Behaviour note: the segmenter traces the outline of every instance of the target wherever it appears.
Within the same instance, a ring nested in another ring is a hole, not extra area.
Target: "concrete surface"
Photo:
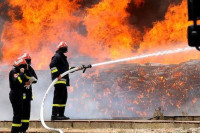
[[[68,121],[46,121],[46,124],[51,127],[60,128],[61,128],[66,132],[121,132],[119,133],[127,132],[138,133],[142,132],[157,133],[166,133],[164,132],[173,133],[180,133],[178,132],[185,133],[192,133],[196,133],[200,132],[200,129],[198,132],[198,127],[200,127],[200,121],[184,121],[164,120],[70,120]],[[43,128],[40,121],[31,121],[30,124],[29,133],[42,132],[51,132]],[[0,133],[8,133],[10,130],[11,125],[11,121],[0,121]]]

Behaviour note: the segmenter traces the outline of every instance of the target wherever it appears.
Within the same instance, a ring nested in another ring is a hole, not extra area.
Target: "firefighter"
[[[32,84],[36,83],[38,79],[36,74],[34,70],[31,66],[31,58],[29,54],[28,53],[24,53],[19,59],[24,59],[26,62],[28,66],[26,70],[25,71],[25,75],[24,73],[25,79],[25,81],[30,82],[30,85],[25,85],[22,90],[23,97],[22,104],[23,105],[21,117],[22,117],[22,121],[21,119],[22,125],[21,129],[23,132],[27,132],[25,131],[28,130],[30,118],[31,106],[31,101],[33,100],[32,91]]]
[[[17,133],[21,132],[21,128],[22,124],[21,122],[22,106],[23,98],[22,89],[23,89],[25,85],[30,85],[30,81],[26,82],[25,73],[25,72],[27,69],[27,64],[25,60],[23,59],[17,59],[14,63],[14,65],[12,69],[9,74],[9,82],[11,91],[10,91],[9,95],[10,101],[12,105],[13,111],[13,117],[11,133]]]
[[[55,54],[52,58],[49,67],[50,65],[52,80],[58,78],[58,81],[55,83],[54,88],[55,86],[53,101],[52,109],[52,113],[51,120],[66,120],[70,118],[68,116],[67,118],[64,114],[67,100],[68,97],[67,86],[70,86],[70,81],[68,73],[66,76],[62,77],[61,78],[61,74],[69,70],[69,65],[67,59],[67,55],[66,57],[64,53],[67,53],[68,51],[68,47],[66,42],[60,42],[58,46]],[[83,67],[79,67],[79,70],[83,69],[81,68]]]

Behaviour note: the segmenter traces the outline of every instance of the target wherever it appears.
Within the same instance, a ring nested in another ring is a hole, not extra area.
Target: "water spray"
[[[158,56],[173,54],[183,52],[189,51],[195,49],[193,48],[188,47],[184,48],[179,48],[174,50],[170,50],[162,51],[156,53],[146,54],[135,56],[127,58],[120,59],[111,61],[104,62],[95,64],[92,65],[92,67],[105,65],[117,63],[128,61],[140,59],[151,57]]]
[[[117,63],[128,61],[140,59],[151,57],[158,56],[173,54],[183,52],[189,51],[195,49],[193,48],[188,47],[186,48],[180,48],[173,50],[169,50],[157,52],[158,53],[145,54],[132,57],[126,58],[110,61],[94,64],[85,66],[84,64],[82,67],[84,73],[88,68],[95,67],[99,66],[112,64]],[[63,131],[61,129],[48,127],[45,123],[44,120],[44,104],[47,96],[50,91],[50,90],[55,83],[58,79],[56,78],[50,85],[47,90],[43,98],[41,106],[40,115],[40,119],[42,124],[46,129],[54,131],[59,131],[57,132],[63,133]],[[71,69],[67,71],[62,74],[61,73],[61,77],[62,77],[72,72],[80,70],[80,68],[78,67]]]

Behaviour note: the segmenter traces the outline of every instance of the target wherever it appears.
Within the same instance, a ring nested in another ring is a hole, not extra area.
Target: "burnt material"
[[[73,84],[77,84],[72,95],[76,96],[76,93],[81,93],[82,100],[74,97],[74,99],[70,101],[74,104],[84,105],[79,109],[83,110],[87,110],[91,108],[87,105],[89,104],[84,104],[84,101],[94,101],[96,108],[99,112],[103,113],[105,117],[144,117],[149,116],[151,117],[156,108],[161,107],[163,111],[164,115],[181,115],[182,112],[186,112],[189,115],[199,115],[198,108],[198,102],[200,94],[200,60],[193,60],[185,63],[168,65],[156,64],[151,63],[143,65],[135,64],[117,64],[116,66],[108,68],[96,68],[94,72],[89,71],[79,79],[73,80]],[[73,103],[77,101],[82,103]],[[90,70],[94,70],[94,68]]]
[[[151,118],[155,110],[161,106],[164,116],[200,116],[199,108],[200,86],[200,60],[193,60],[185,63],[166,65],[151,63],[142,65],[133,63],[123,64],[109,65],[102,67],[94,67],[87,70],[84,74],[80,71],[69,75],[71,80],[71,86],[68,90],[70,96],[68,100],[67,108],[68,116],[73,119],[108,119],[121,118],[131,119],[137,117],[146,119]],[[40,80],[33,88],[33,92],[34,100],[32,104],[33,109],[38,109],[45,92],[51,82],[50,74],[50,70],[44,71],[36,71],[36,72]],[[0,104],[2,108],[0,113],[8,115],[1,116],[0,120],[6,120],[9,118],[8,111],[13,112],[8,110],[9,106],[7,98],[8,87],[7,78],[4,78],[9,74],[5,71],[1,71],[0,77],[2,85],[0,88],[1,92],[0,97],[2,97]],[[39,118],[39,113],[33,110],[31,115],[33,119]],[[46,107],[47,112],[45,117],[50,119],[49,115],[51,110],[50,105]],[[52,100],[52,91],[47,101],[49,104]],[[78,62],[81,64],[86,64],[87,60],[83,62]],[[1,69],[4,70],[3,66]]]

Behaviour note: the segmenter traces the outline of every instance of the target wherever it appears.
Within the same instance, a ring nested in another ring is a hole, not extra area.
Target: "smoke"
[[[78,0],[77,3],[78,4],[80,5],[80,8],[93,8],[91,7],[99,3],[101,0],[91,0],[93,1],[89,0]]]
[[[5,22],[1,17],[0,20],[0,36],[1,36],[3,28],[4,22]],[[2,54],[1,49],[3,45],[2,40],[1,42],[1,37],[0,40],[0,62],[2,58]]]
[[[0,76],[1,84],[0,91],[1,91],[0,95],[1,99],[0,104],[1,109],[0,110],[1,115],[0,116],[0,120],[11,120],[12,118],[12,111],[11,104],[9,104],[9,89],[10,91],[9,87],[8,76],[8,72],[6,71],[0,71]]]
[[[8,13],[7,15],[8,11],[8,3],[5,4],[5,0],[1,0],[0,3],[0,36],[2,35],[3,27],[6,20],[9,20]],[[2,40],[1,42],[1,36],[0,38],[0,62],[2,58],[2,54],[1,49],[3,45]]]
[[[19,20],[21,20],[23,15],[20,7],[18,6],[14,6],[16,7],[11,6],[7,0],[0,0],[0,18],[4,20],[5,21],[12,21],[12,19]],[[14,13],[13,14],[11,17],[10,13]]]
[[[128,3],[127,9],[126,9],[129,14],[130,12],[130,17],[128,18],[130,23],[130,24],[134,25],[139,29],[142,31],[146,28],[151,28],[153,27],[153,23],[159,21],[164,20],[164,17],[170,4],[172,4],[176,5],[181,3],[183,1],[181,0],[147,0],[138,7],[134,2],[135,2],[135,0],[131,0],[130,3]]]
[[[84,75],[81,71],[70,74],[71,83],[71,87],[68,87],[68,100],[65,113],[68,116],[72,119],[129,119],[135,117],[151,117],[155,109],[161,106],[164,111],[164,115],[181,115],[183,111],[189,115],[196,115],[200,114],[198,105],[199,101],[199,83],[200,77],[198,74],[200,70],[199,60],[187,62],[176,65],[148,64],[144,65],[134,64],[118,64],[114,66],[101,68],[93,68],[89,70],[88,69]],[[51,82],[50,70],[40,70],[36,72],[39,78],[38,83],[33,86],[33,92],[34,100],[32,101],[31,120],[39,120],[40,108],[41,102],[46,90]],[[8,71],[5,71],[12,68],[5,65],[0,72],[1,87],[0,88],[1,92],[0,95],[1,99],[0,104],[1,108],[0,113],[0,120],[12,120],[12,108],[9,99],[9,91],[10,91],[8,79]],[[45,120],[50,120],[53,95],[53,87],[46,100],[44,111]]]

